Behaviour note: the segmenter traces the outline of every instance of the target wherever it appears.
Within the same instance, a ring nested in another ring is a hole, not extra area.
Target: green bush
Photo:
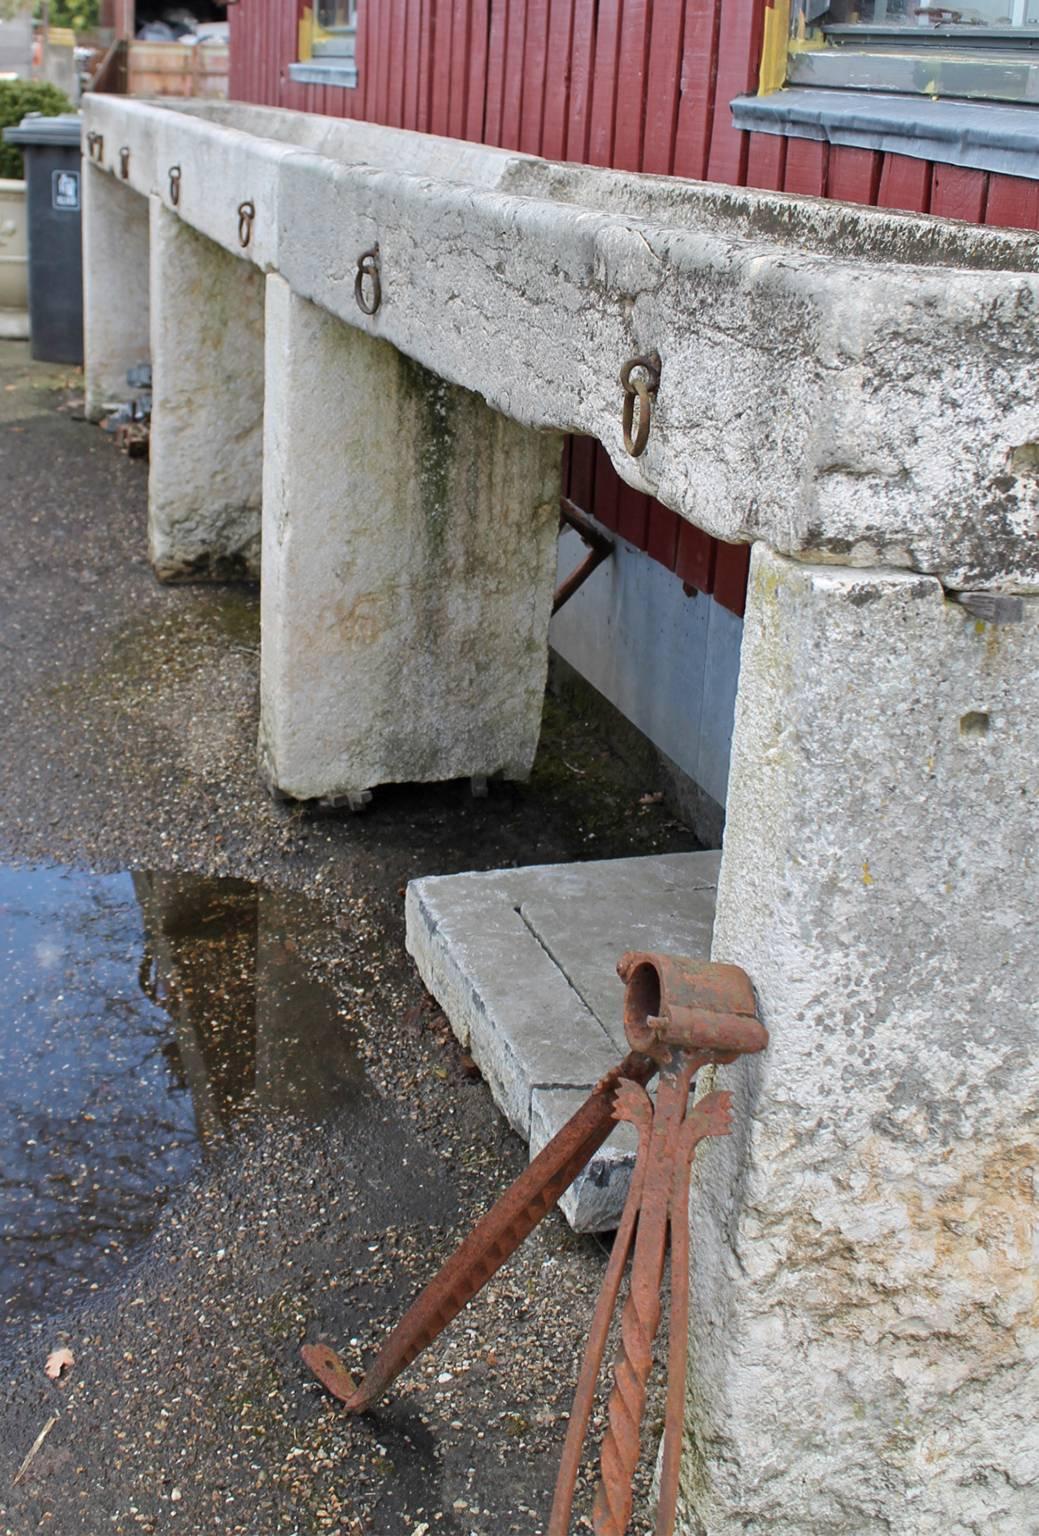
[[[26,114],[37,112],[47,116],[54,116],[72,110],[72,105],[64,93],[49,83],[18,79],[14,80],[0,80],[0,130],[7,126],[18,125]],[[5,144],[0,137],[0,179],[20,179],[23,175],[23,159],[19,146]]]
[[[99,0],[50,0],[49,13],[49,22],[50,26],[72,27],[77,33],[99,26]],[[42,19],[42,6],[39,0],[34,1],[34,14],[37,19]]]

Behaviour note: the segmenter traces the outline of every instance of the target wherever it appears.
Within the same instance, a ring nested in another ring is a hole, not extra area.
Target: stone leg
[[[261,757],[272,788],[292,798],[357,801],[374,784],[499,774],[522,779],[529,772],[539,733],[557,538],[561,438],[525,429],[490,410],[479,396],[443,383],[387,345],[343,324],[291,292],[282,278],[268,278],[261,674]]]
[[[127,370],[150,358],[149,309],[149,201],[112,176],[83,162],[83,250],[85,373],[86,415],[96,421],[104,415],[107,405],[128,399]]]
[[[153,390],[149,491],[149,547],[154,569],[161,580],[256,578],[259,574],[264,352],[264,277],[256,267],[231,255],[190,228],[153,196],[151,200],[151,262]]]
[[[751,572],[713,957],[743,964],[755,984],[772,1041],[765,1056],[717,1075],[737,1091],[743,1137],[701,1149],[695,1166],[690,1434],[680,1530],[713,1535],[843,1533],[849,1536],[1018,1536],[1035,1529],[1039,1502],[1039,1267],[1036,1262],[1039,1111],[1039,856],[1035,770],[1039,708],[1039,598],[1024,598],[1024,620],[991,628],[945,598],[938,581],[909,573],[798,565],[758,547]]]

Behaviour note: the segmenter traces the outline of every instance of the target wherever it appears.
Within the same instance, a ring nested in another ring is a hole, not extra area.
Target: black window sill
[[[288,73],[291,80],[298,83],[336,86],[352,89],[357,87],[358,75],[355,61],[345,59],[331,60],[314,60],[289,63]]]
[[[838,145],[879,151],[974,169],[1039,180],[1039,108],[857,91],[793,88],[758,97],[739,97],[730,103],[735,128],[749,131],[815,139]]]

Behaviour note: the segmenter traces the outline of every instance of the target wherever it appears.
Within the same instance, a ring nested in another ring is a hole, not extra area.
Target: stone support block
[[[149,306],[149,223],[148,202],[119,181],[85,162],[83,169],[84,326],[86,414],[90,420],[100,420],[107,405],[128,399],[127,370],[150,357]]]
[[[739,1136],[701,1148],[695,1163],[690,1433],[681,1528],[684,1533],[863,1536],[1018,1536],[1039,1529],[1039,1266],[1036,1262],[1039,1107],[1039,862],[1035,769],[1039,708],[1039,599],[1024,598],[1019,622],[990,626],[947,599],[936,579],[911,573],[800,565],[756,548],[746,620],[713,957],[748,969],[772,1040],[764,1056],[717,1074],[737,1091]]]
[[[153,389],[149,492],[149,546],[153,566],[161,580],[255,578],[259,574],[264,358],[264,276],[252,265],[229,254],[191,228],[152,195],[151,202],[151,318]]]
[[[547,635],[554,581],[561,452],[559,435],[528,430],[490,410],[478,396],[437,379],[384,343],[356,331],[294,294],[278,275],[268,278],[261,685],[261,758],[275,790],[297,800],[356,798],[375,784],[475,776],[526,778],[537,746],[547,665]]]

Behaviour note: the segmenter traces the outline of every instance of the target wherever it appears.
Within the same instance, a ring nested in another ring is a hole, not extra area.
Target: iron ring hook
[[[170,199],[174,207],[179,206],[180,195],[181,177],[182,174],[180,165],[175,165],[169,168],[169,191]]]
[[[620,370],[619,381],[624,391],[622,426],[624,445],[630,456],[637,458],[643,454],[647,445],[651,426],[652,400],[658,389],[660,377],[660,358],[655,354],[634,357],[625,362]],[[634,428],[634,414],[636,398],[639,404],[638,426]],[[635,369],[648,377],[632,376]]]
[[[249,199],[241,203],[238,208],[238,237],[240,246],[245,249],[251,241],[252,225],[256,212],[254,203]]]
[[[129,178],[130,147],[125,145],[120,148],[119,154],[121,178],[125,180]]]
[[[379,262],[379,247],[378,243],[358,257],[354,289],[355,299],[362,312],[368,315],[374,315],[380,307],[382,295]],[[370,301],[365,292],[364,281],[367,276],[371,282],[371,296]]]

